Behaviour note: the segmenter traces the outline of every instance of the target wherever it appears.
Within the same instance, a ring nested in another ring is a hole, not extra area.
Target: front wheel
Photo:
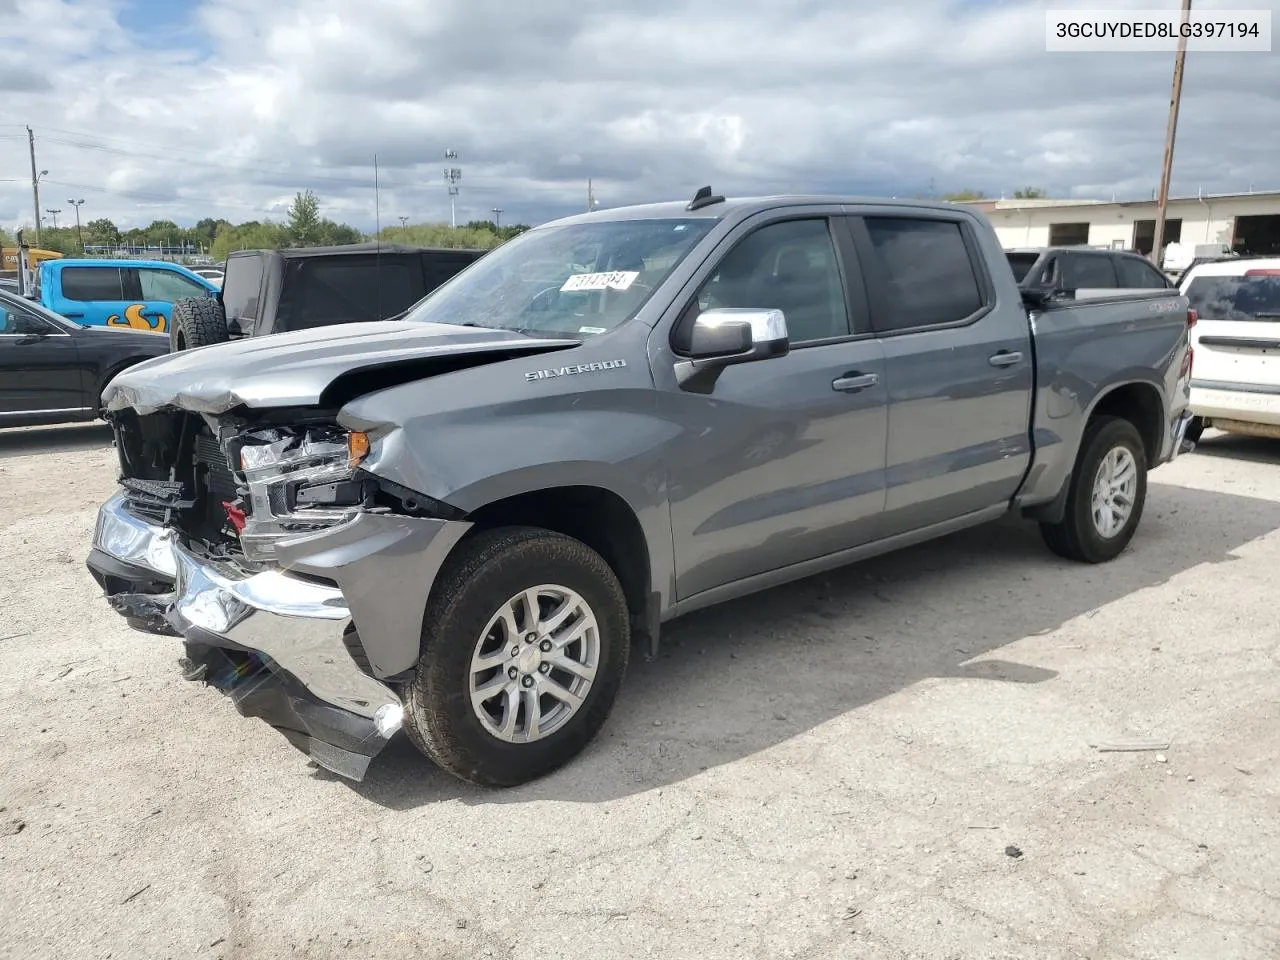
[[[556,770],[578,754],[597,734],[610,713],[626,669],[630,644],[630,624],[624,593],[612,569],[595,550],[572,538],[543,529],[514,527],[482,532],[461,543],[433,588],[424,623],[421,654],[416,675],[402,690],[406,732],[412,742],[439,766],[463,780],[486,786],[505,787],[525,783]]]
[[[1087,425],[1071,478],[1065,513],[1061,522],[1041,524],[1041,531],[1048,547],[1062,557],[1080,562],[1095,563],[1109,561],[1124,551],[1136,531],[1144,508],[1147,485],[1147,464],[1144,445],[1136,428],[1128,420],[1112,417],[1099,417]]]

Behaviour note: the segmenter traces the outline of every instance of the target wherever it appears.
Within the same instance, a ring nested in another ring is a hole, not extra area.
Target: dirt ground
[[[1280,444],[1208,435],[1200,450],[1153,474],[1146,516],[1129,554],[1095,569],[1055,560],[1023,524],[1003,523],[691,616],[671,628],[660,660],[636,664],[606,731],[578,761],[545,781],[502,793],[469,788],[435,771],[406,745],[389,747],[359,786],[322,772],[261,721],[243,719],[220,693],[179,679],[176,642],[132,632],[105,604],[84,566],[96,506],[114,489],[114,456],[103,426],[0,433],[0,483],[7,507],[0,531],[0,956],[13,958],[618,958],[1037,958],[1250,960],[1278,956],[1280,913]],[[1094,745],[1122,738],[1155,738],[1171,745],[1160,753],[1099,752]]]

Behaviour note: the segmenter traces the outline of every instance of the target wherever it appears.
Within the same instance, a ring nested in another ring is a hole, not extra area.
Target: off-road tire
[[[1197,416],[1192,418],[1189,422],[1185,432],[1185,439],[1194,444],[1198,444],[1206,427],[1202,417]]]
[[[170,351],[174,352],[229,341],[229,334],[224,309],[219,301],[211,297],[199,297],[177,300],[173,305],[170,322]]]
[[[488,787],[510,787],[537,779],[563,766],[587,746],[608,719],[626,670],[630,646],[630,623],[625,596],[615,573],[597,552],[576,539],[541,528],[507,527],[477,533],[461,542],[441,572],[428,600],[422,635],[422,649],[415,677],[400,689],[405,710],[404,729],[413,744],[440,767],[462,780]],[[529,587],[553,582],[578,592],[598,620],[600,646],[598,671],[582,705],[562,728],[531,743],[507,743],[488,733],[472,709],[469,691],[471,657],[487,622],[509,598]]]
[[[1102,563],[1113,559],[1125,550],[1137,529],[1142,516],[1147,488],[1147,463],[1144,445],[1136,427],[1127,419],[1101,415],[1087,424],[1071,477],[1065,512],[1059,523],[1042,523],[1040,527],[1044,541],[1053,552],[1067,559],[1084,563]],[[1111,538],[1105,538],[1096,530],[1092,513],[1092,496],[1095,477],[1103,458],[1116,446],[1124,446],[1134,458],[1138,474],[1133,507],[1120,533]]]

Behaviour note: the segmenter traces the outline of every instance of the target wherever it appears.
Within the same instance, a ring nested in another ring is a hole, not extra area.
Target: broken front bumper
[[[278,544],[281,568],[248,574],[231,565],[200,558],[184,547],[174,532],[129,512],[124,496],[118,494],[100,509],[88,566],[114,608],[139,629],[182,637],[186,641],[188,679],[202,678],[230,695],[242,714],[264,718],[327,770],[360,781],[372,760],[399,728],[403,711],[395,686],[417,662],[426,597],[440,565],[470,524],[387,514],[362,514],[349,523]]]

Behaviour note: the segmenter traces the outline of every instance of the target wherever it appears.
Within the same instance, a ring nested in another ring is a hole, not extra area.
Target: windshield
[[[1203,276],[1193,278],[1186,291],[1192,309],[1196,310],[1199,320],[1218,321],[1249,321],[1256,320],[1273,321],[1280,320],[1280,276],[1274,275],[1254,276]]]
[[[1040,255],[1036,253],[1007,253],[1007,259],[1012,269],[1017,283],[1021,283],[1038,259]]]
[[[653,291],[717,221],[708,218],[601,221],[537,228],[502,245],[436,290],[405,315],[405,321],[463,324],[542,335],[557,335],[580,339],[609,331],[633,317]]]

